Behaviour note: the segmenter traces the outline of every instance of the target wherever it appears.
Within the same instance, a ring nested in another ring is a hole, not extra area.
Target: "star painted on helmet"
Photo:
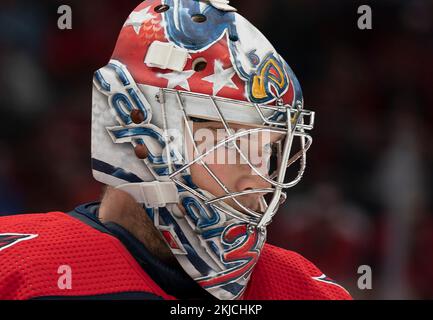
[[[221,61],[215,59],[214,70],[214,74],[213,74],[202,79],[204,81],[209,82],[213,84],[213,95],[217,95],[219,91],[221,91],[225,87],[233,88],[234,89],[238,89],[238,88],[232,79],[236,72],[233,67],[226,69],[224,69]]]
[[[185,90],[190,91],[190,88],[188,80],[195,72],[194,70],[188,70],[190,71],[177,72],[175,71],[171,73],[167,73],[163,74],[161,73],[157,75],[161,78],[168,79],[168,83],[167,87],[172,89],[178,86],[179,86]]]
[[[150,7],[148,7],[140,11],[134,12],[131,13],[124,25],[124,27],[128,26],[132,26],[137,35],[139,34],[142,24],[147,21],[155,18],[155,16],[150,13],[149,12]]]

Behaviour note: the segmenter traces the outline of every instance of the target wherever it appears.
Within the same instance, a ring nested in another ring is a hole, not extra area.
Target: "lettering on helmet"
[[[222,237],[223,244],[229,246],[229,249],[223,252],[221,256],[222,263],[233,263],[237,262],[234,267],[230,268],[216,276],[206,277],[198,280],[198,282],[203,288],[207,288],[225,285],[226,284],[235,281],[241,277],[245,277],[252,269],[258,260],[259,254],[259,234],[255,228],[252,232],[248,231],[248,226],[244,223],[239,224],[233,224],[228,226],[221,235]]]

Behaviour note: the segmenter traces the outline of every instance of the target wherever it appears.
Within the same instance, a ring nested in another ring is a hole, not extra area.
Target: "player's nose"
[[[237,179],[235,187],[237,192],[240,192],[253,189],[263,189],[270,188],[271,184],[265,180],[259,175],[254,173],[250,174],[243,175],[241,176]],[[257,197],[261,196],[257,193]]]
[[[238,178],[236,182],[236,192],[239,192],[256,189],[263,189],[270,188],[272,184],[270,184],[258,175],[254,175],[248,174],[250,175],[244,175]],[[261,211],[261,197],[267,193],[265,192],[261,192],[257,193],[248,194],[244,195],[239,198],[240,201],[249,208],[254,211]]]

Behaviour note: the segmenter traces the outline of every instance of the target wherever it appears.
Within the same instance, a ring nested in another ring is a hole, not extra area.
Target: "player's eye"
[[[270,145],[271,149],[269,164],[269,176],[272,177],[275,172],[278,168],[279,163],[279,154],[280,150],[279,146],[280,144],[278,141],[277,143],[273,143]]]

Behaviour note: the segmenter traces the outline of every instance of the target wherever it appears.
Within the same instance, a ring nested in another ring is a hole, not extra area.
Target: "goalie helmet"
[[[182,267],[200,286],[219,299],[241,299],[266,238],[266,227],[285,198],[284,190],[298,183],[305,169],[306,153],[312,141],[307,132],[313,128],[314,113],[304,109],[302,93],[297,79],[288,65],[259,31],[224,0],[207,1],[187,0],[147,0],[139,5],[128,17],[122,29],[110,62],[95,73],[93,83],[92,127],[92,168],[94,177],[99,181],[127,192],[143,205]],[[251,169],[251,173],[266,183],[267,187],[242,190],[230,190],[205,161],[205,157],[228,144]],[[279,134],[283,138],[274,143],[268,159],[272,163],[266,172],[257,167],[239,146],[238,141],[255,133]],[[198,121],[219,122],[227,134],[210,149],[199,153],[194,137],[192,125]],[[216,195],[198,186],[191,176],[191,167],[195,164],[202,166],[218,186],[224,191],[224,195]],[[250,208],[240,200],[244,195],[258,194],[260,210]],[[287,168],[299,162],[299,169],[291,180],[286,176]],[[248,129],[239,131],[233,130],[232,124],[242,124]],[[295,137],[300,147],[297,152],[291,152]],[[194,151],[191,157],[187,144],[192,144]],[[144,146],[146,151],[145,156],[137,156]]]

